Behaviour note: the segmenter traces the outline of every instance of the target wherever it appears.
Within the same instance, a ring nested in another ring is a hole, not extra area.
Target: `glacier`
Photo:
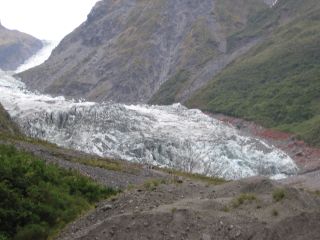
[[[43,46],[43,48],[39,50],[39,52],[32,56],[28,59],[13,72],[18,73],[19,73],[29,69],[35,67],[39,65],[49,58],[53,50],[58,44],[60,42],[56,41],[43,41],[44,48]]]
[[[229,179],[237,179],[260,175],[276,178],[281,178],[296,174],[298,169],[295,163],[286,153],[259,139],[244,134],[235,128],[208,116],[199,110],[186,108],[180,104],[168,106],[128,105],[113,103],[99,103],[83,101],[68,100],[63,97],[53,97],[28,90],[23,83],[7,73],[0,71],[0,102],[28,136],[43,139],[63,147],[74,149],[101,156],[121,159],[151,165],[174,168],[181,170]]]

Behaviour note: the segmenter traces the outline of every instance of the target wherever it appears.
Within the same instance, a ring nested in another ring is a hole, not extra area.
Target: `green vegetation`
[[[144,186],[146,190],[151,191],[152,191],[156,190],[158,186],[162,184],[166,184],[168,182],[164,179],[151,179],[146,181],[145,181],[143,185]]]
[[[266,36],[284,22],[289,22],[298,16],[300,16],[304,13],[308,13],[319,7],[319,2],[316,0],[299,1],[289,0],[279,2],[275,8],[259,8],[251,12],[246,27],[241,29],[237,28],[228,38],[228,50],[230,51],[234,49],[245,40],[254,39],[260,38],[262,36]],[[281,17],[285,14],[286,16],[285,18]],[[252,4],[254,6],[258,4]]]
[[[19,130],[17,126],[12,122],[9,115],[5,110],[1,104],[0,105],[0,132],[4,134],[19,134]]]
[[[241,194],[241,195],[235,198],[232,202],[232,206],[233,208],[237,208],[244,204],[249,202],[250,203],[254,201],[257,201],[258,200],[255,195],[251,194]]]
[[[265,9],[270,9],[263,1],[260,2],[256,0],[240,0],[236,1],[232,0],[218,0],[211,14],[215,17],[219,27],[214,27],[207,17],[201,16],[192,24],[192,30],[187,34],[179,51],[180,59],[177,63],[176,69],[168,80],[161,85],[159,90],[154,94],[149,103],[153,104],[166,105],[181,101],[182,95],[198,84],[194,83],[198,80],[197,74],[203,70],[203,69],[209,61],[216,60],[222,57],[225,50],[224,45],[226,38],[240,29],[245,28],[249,18],[253,15]],[[213,28],[218,28],[214,30]]]
[[[277,217],[279,214],[278,210],[274,209],[273,209],[271,213],[273,215],[271,216]]]
[[[67,161],[75,162],[90,166],[97,167],[113,171],[124,172],[132,174],[137,174],[141,171],[141,167],[139,164],[129,163],[125,163],[124,161],[109,159],[109,158],[89,157],[76,157],[72,156],[70,157],[63,155],[64,159],[69,160]]]
[[[126,190],[130,191],[134,189],[135,189],[136,186],[132,184],[128,184],[128,185],[126,189]]]
[[[163,171],[172,175],[173,177],[178,176],[183,177],[197,181],[201,181],[207,183],[207,184],[218,185],[226,183],[227,181],[221,178],[213,177],[206,176],[201,174],[191,173],[181,171],[173,169],[163,168],[158,168],[158,170]]]
[[[261,12],[270,9],[267,5],[263,3],[263,1],[260,2],[255,0],[241,0],[237,1],[229,0],[219,0],[216,2],[215,13],[218,20],[221,24],[222,30],[227,36],[231,36],[239,31],[240,31],[247,27],[248,21],[250,25],[250,19],[254,16],[260,15]]]
[[[111,160],[107,159],[97,159],[91,158],[93,159],[81,158],[72,158],[71,161],[80,163],[86,165],[102,168],[109,170],[116,171],[124,171],[123,167],[121,164],[121,163]]]
[[[315,116],[310,119],[300,123],[289,124],[287,125],[285,124],[278,127],[280,130],[292,132],[296,133],[299,136],[304,140],[305,140],[310,144],[314,146],[320,146],[320,114],[316,114]]]
[[[224,206],[222,209],[222,211],[226,212],[230,212],[230,208],[228,206]]]
[[[273,200],[276,202],[278,202],[284,199],[286,195],[286,193],[284,189],[275,189],[272,194]]]
[[[11,138],[16,141],[21,141],[26,142],[40,146],[44,147],[48,151],[50,152],[50,155],[72,162],[79,163],[90,166],[97,167],[113,171],[124,172],[135,174],[141,170],[141,166],[137,164],[132,163],[128,163],[124,161],[111,159],[109,158],[104,158],[96,156],[83,155],[79,154],[74,154],[75,151],[61,148],[55,144],[43,140],[31,138],[24,136],[16,136]],[[1,132],[0,134],[0,140],[1,138]]]
[[[266,10],[260,15],[252,16],[246,29],[231,36],[229,38],[241,39],[246,37],[261,37],[269,32],[268,36],[265,41],[231,64],[207,85],[193,96],[186,104],[190,107],[196,107],[206,111],[220,113],[252,120],[265,126],[291,132],[296,134],[310,144],[320,146],[320,43],[320,1],[309,0],[297,3],[297,1],[281,1],[279,6],[272,11]],[[284,11],[288,16],[285,22],[281,18]],[[264,35],[260,30],[264,29]]]
[[[174,214],[177,210],[176,206],[175,208],[174,206],[171,210],[172,214]]]
[[[157,187],[161,185],[162,184],[182,184],[183,182],[183,178],[192,179],[190,180],[205,182],[203,183],[207,183],[207,186],[212,185],[218,185],[223,184],[227,182],[226,180],[220,178],[210,177],[204,175],[198,174],[189,173],[173,169],[165,168],[156,168],[160,171],[162,171],[171,175],[173,177],[170,179],[151,179],[146,181],[143,185],[147,191],[153,191],[157,189]]]
[[[47,165],[42,161],[35,158],[31,155],[17,150],[13,147],[0,144],[0,239],[18,239],[29,240],[45,239],[56,234],[58,230],[62,228],[69,222],[73,220],[82,213],[90,208],[93,203],[97,201],[118,193],[112,189],[101,187],[87,178],[80,176],[78,173],[61,169],[53,165]]]
[[[182,68],[188,66],[187,70],[191,72],[193,68],[194,69],[205,66],[206,63],[215,57],[220,55],[219,47],[219,43],[220,39],[217,33],[212,31],[212,29],[210,25],[205,17],[200,17],[192,24],[192,29],[187,35],[184,41],[184,50],[182,54],[183,57],[182,60],[183,65],[179,67]],[[179,74],[179,71],[176,72]]]
[[[168,105],[169,105],[176,102],[176,97],[179,91],[183,88],[184,84],[189,80],[190,74],[189,72],[185,70],[181,70],[174,76],[163,84],[162,84],[160,88],[150,101],[151,104]]]

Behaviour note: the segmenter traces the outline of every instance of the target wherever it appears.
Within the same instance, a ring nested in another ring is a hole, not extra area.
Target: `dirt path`
[[[149,179],[161,179],[165,174],[143,166],[139,166],[125,161],[118,161],[121,165],[122,169],[118,171],[87,165],[75,161],[79,159],[91,159],[96,157],[89,155],[85,153],[66,149],[50,147],[44,145],[29,143],[22,141],[15,141],[14,145],[19,149],[26,151],[44,160],[48,163],[52,163],[66,169],[71,169],[80,172],[81,174],[90,178],[105,186],[119,189],[123,189],[131,185],[138,185],[143,183]],[[108,159],[100,159],[103,161],[108,161]],[[7,143],[5,142],[0,140],[0,143]],[[72,158],[74,161],[70,161]]]

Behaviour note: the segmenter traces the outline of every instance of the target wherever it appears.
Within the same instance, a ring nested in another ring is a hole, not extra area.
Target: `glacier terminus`
[[[82,101],[68,100],[63,97],[54,97],[29,91],[22,82],[16,79],[6,72],[0,72],[0,101],[27,136],[43,139],[61,146],[86,152],[104,157],[111,157],[135,162],[179,169],[185,171],[220,177],[227,179],[237,179],[259,175],[268,176],[272,178],[281,178],[296,174],[298,169],[293,160],[284,152],[259,139],[245,135],[235,128],[206,115],[199,110],[193,109],[188,109],[180,104],[176,104],[169,106],[129,105],[114,103],[99,103]]]

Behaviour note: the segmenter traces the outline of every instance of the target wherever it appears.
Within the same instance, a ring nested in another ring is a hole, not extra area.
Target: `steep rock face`
[[[13,30],[9,30],[0,24],[0,68],[3,70],[14,70],[20,65],[42,48],[43,45],[41,41],[27,34],[17,31]]]
[[[46,63],[19,75],[28,86],[45,92],[75,97],[84,97],[90,100],[104,101],[109,100],[128,103],[141,102],[148,102],[159,89],[161,85],[169,80],[172,82],[184,72],[183,85],[175,86],[173,92],[174,97],[170,102],[183,100],[209,80],[229,63],[257,43],[257,39],[248,39],[229,52],[227,44],[227,37],[234,32],[245,27],[250,16],[270,6],[264,0],[241,0],[237,1],[229,0],[205,0],[197,1],[181,0],[177,1],[161,0],[148,1],[144,0],[121,0],[117,1],[109,0],[99,1],[88,16],[87,21],[64,39]],[[158,98],[153,98],[151,102],[166,103],[168,97],[162,97]]]

